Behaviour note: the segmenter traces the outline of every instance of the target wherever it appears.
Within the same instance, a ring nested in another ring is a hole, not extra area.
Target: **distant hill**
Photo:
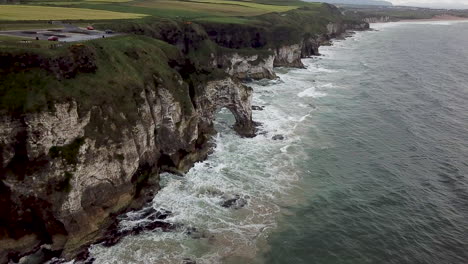
[[[356,5],[369,5],[388,6],[392,6],[392,3],[387,1],[377,0],[320,0],[310,1],[310,0],[307,2],[322,2],[334,4]]]

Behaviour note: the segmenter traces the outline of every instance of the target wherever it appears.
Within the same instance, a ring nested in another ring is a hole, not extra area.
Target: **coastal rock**
[[[185,233],[193,239],[197,239],[206,238],[208,237],[208,234],[205,232],[196,228],[192,227],[187,227]]]
[[[395,19],[393,19],[388,16],[382,16],[380,17],[370,17],[364,18],[364,21],[368,23],[384,23],[388,22],[395,21]]]
[[[183,264],[196,264],[196,261],[189,258],[185,258],[182,263]]]
[[[224,56],[222,60],[218,61],[214,60],[214,64],[218,65],[221,63],[229,75],[243,80],[248,79],[253,79],[257,80],[262,79],[273,79],[277,77],[273,70],[273,62],[275,58],[273,55],[260,56],[259,54],[252,55],[248,56],[248,55],[243,56],[237,53],[235,53],[229,56]]]
[[[96,242],[104,246],[109,247],[114,245],[118,243],[124,237],[130,235],[136,235],[140,234],[144,232],[153,231],[157,229],[165,232],[173,230],[176,228],[176,225],[163,220],[165,219],[173,213],[166,210],[162,210],[158,211],[151,207],[148,207],[140,211],[139,211],[137,215],[132,217],[128,217],[118,218],[118,220],[138,220],[139,223],[129,228],[128,227],[123,229],[118,226],[118,222],[116,222],[108,228],[105,234],[102,239]]]
[[[49,244],[52,250],[63,250],[61,257],[68,259],[104,235],[104,231],[112,222],[113,215],[132,207],[140,207],[159,187],[159,170],[184,173],[197,161],[204,159],[210,150],[209,138],[213,131],[214,116],[219,109],[227,107],[236,118],[235,130],[245,137],[255,136],[255,124],[252,120],[251,103],[252,89],[229,78],[209,82],[197,89],[201,93],[193,95],[193,109],[185,113],[180,102],[164,87],[146,89],[139,95],[140,101],[137,120],[133,125],[125,127],[120,126],[119,137],[100,133],[96,122],[104,123],[111,130],[118,126],[109,119],[109,114],[117,111],[109,106],[97,106],[81,114],[76,102],[57,103],[53,110],[26,114],[18,117],[2,115],[0,125],[0,174],[2,178],[0,182],[0,220],[5,224],[0,227],[1,233],[8,235],[0,237],[0,264],[13,256],[24,256],[40,245]],[[155,221],[130,232],[136,233],[157,228],[170,229],[170,224]],[[106,244],[116,243],[122,234],[118,233]],[[142,189],[144,185],[153,186],[152,190]],[[125,119],[128,113],[118,113]]]
[[[327,24],[327,39],[342,37],[342,35],[346,35],[347,31],[359,31],[368,30],[369,28],[369,24],[365,22],[360,22],[362,23],[355,23],[351,24],[347,23],[331,23]]]
[[[239,209],[247,205],[247,200],[239,195],[236,194],[236,195],[231,196],[233,195],[226,196],[224,201],[221,204],[222,207],[234,209]]]
[[[252,105],[252,110],[260,111],[264,110],[265,107],[264,106],[260,106]]]
[[[302,43],[299,44],[287,45],[279,47],[274,50],[275,54],[274,65],[276,67],[289,67],[304,68],[304,66],[301,60],[302,56],[301,57],[302,51]]]
[[[275,135],[271,138],[274,140],[284,140],[284,136],[282,135]]]
[[[236,121],[233,128],[241,135],[247,137],[255,137],[256,125],[252,120],[251,100],[252,96],[252,88],[244,85],[230,78],[224,79],[224,80],[208,82],[206,86],[206,92],[203,97],[197,97],[197,105],[200,105],[202,111],[200,114],[204,123],[205,122],[211,123],[214,118],[214,114],[220,109],[224,107],[230,110],[234,116]]]
[[[326,42],[326,38],[322,35],[321,36],[315,37],[309,37],[304,39],[302,44],[301,53],[301,58],[305,58],[313,56],[318,56],[320,55],[319,51],[319,47],[324,43]]]

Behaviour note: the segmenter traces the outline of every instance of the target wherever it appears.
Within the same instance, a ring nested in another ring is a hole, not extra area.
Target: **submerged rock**
[[[255,110],[260,111],[264,110],[265,107],[264,106],[260,106],[252,105],[252,110]]]
[[[283,140],[286,138],[282,135],[279,134],[274,136],[271,138],[274,140]]]
[[[196,261],[189,258],[184,258],[182,262],[182,264],[196,264]]]
[[[32,254],[23,257],[17,262],[20,264],[40,264],[54,257],[59,256],[60,256],[61,251],[57,251],[51,250],[51,249],[50,245],[42,245],[37,251]]]
[[[227,199],[222,202],[221,206],[226,208],[239,209],[247,205],[247,200],[236,194],[236,195],[228,197],[227,198]]]
[[[117,221],[109,228],[104,237],[100,242],[103,246],[109,247],[119,243],[122,238],[129,235],[136,235],[140,234],[145,231],[152,231],[158,229],[162,230],[164,232],[170,231],[175,229],[177,225],[163,221],[165,219],[173,213],[167,210],[162,209],[159,211],[151,207],[147,207],[136,214],[120,219],[137,220],[141,220],[141,222],[134,226],[130,228],[122,229],[119,226]]]
[[[207,238],[208,236],[205,232],[194,227],[188,227],[185,232],[187,235],[194,239],[196,239]]]

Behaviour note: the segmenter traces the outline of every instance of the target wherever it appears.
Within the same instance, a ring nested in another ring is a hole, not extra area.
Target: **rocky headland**
[[[238,24],[194,23],[183,21],[154,21],[116,25],[114,29],[130,33],[126,36],[69,45],[52,52],[29,50],[0,51],[0,248],[0,263],[16,261],[42,249],[41,261],[53,256],[68,259],[74,258],[91,244],[103,239],[119,214],[135,208],[140,208],[156,194],[159,188],[159,173],[166,171],[179,174],[187,172],[195,162],[205,159],[212,149],[211,138],[214,133],[213,121],[216,113],[222,108],[228,108],[236,119],[233,129],[244,137],[254,137],[258,125],[252,118],[252,90],[242,81],[267,78],[275,79],[274,67],[304,67],[301,58],[319,55],[318,48],[349,30],[366,30],[369,26],[366,22],[348,20],[332,5],[323,5],[329,19],[318,18],[304,10],[265,15],[262,25]]]

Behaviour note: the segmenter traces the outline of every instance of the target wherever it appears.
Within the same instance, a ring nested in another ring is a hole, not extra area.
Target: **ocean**
[[[303,60],[306,69],[277,68],[278,80],[249,83],[254,90],[254,120],[263,123],[256,138],[240,138],[231,128],[235,118],[226,110],[221,110],[216,119],[216,148],[206,161],[198,163],[183,177],[166,173],[162,175],[162,188],[149,206],[159,210],[170,210],[173,214],[164,221],[176,224],[176,230],[169,232],[156,231],[127,237],[114,247],[92,246],[91,253],[97,263],[357,263],[468,263],[468,22],[425,22],[373,24],[374,31],[358,32],[353,37],[333,42],[333,46],[319,48],[323,56]],[[131,212],[120,221],[120,229],[130,228],[150,220],[139,217],[142,212]],[[220,206],[228,199],[237,199],[239,206],[227,207]]]

